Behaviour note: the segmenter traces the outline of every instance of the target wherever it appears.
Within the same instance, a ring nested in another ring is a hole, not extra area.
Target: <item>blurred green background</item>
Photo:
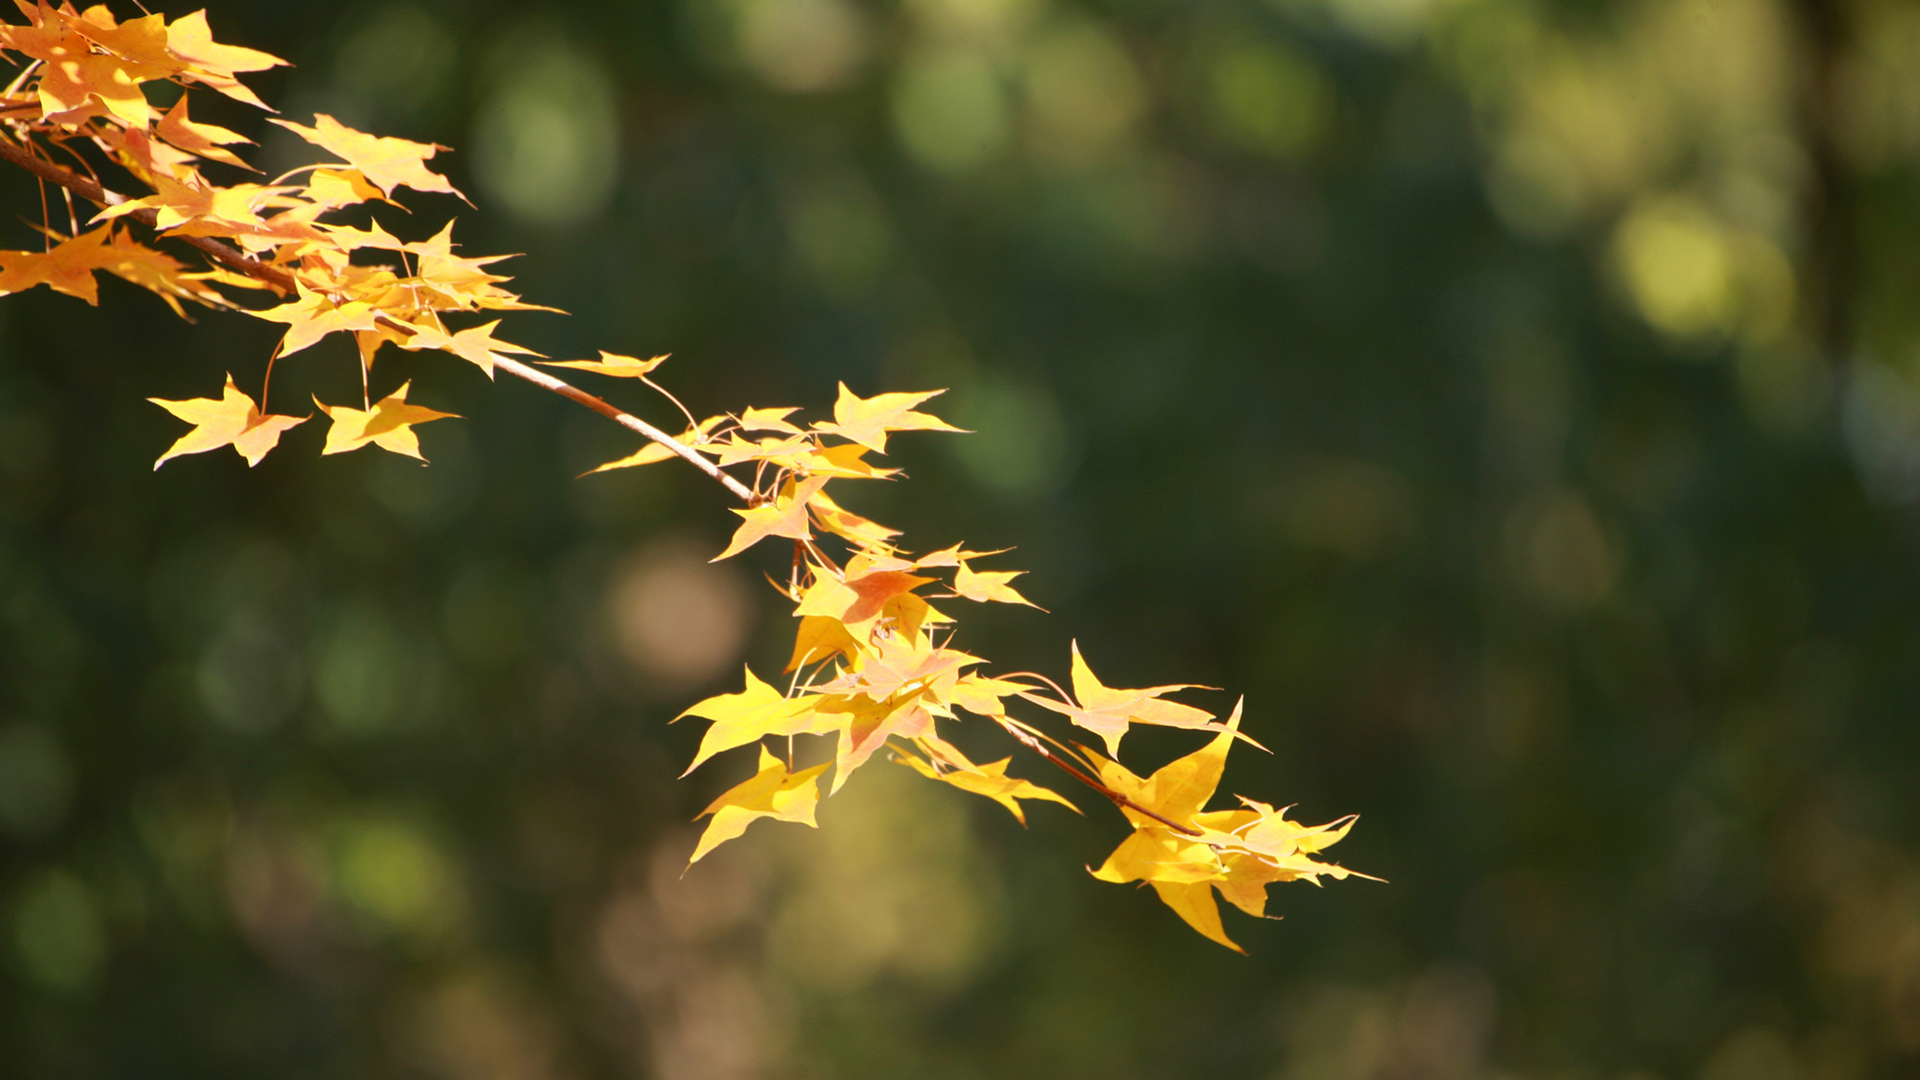
[[[452,212],[467,254],[510,251],[525,295],[574,314],[515,316],[501,333],[554,356],[675,353],[663,374],[698,413],[792,403],[824,416],[840,379],[859,393],[950,387],[934,410],[979,434],[900,436],[892,457],[913,479],[849,494],[916,547],[1004,548],[1040,612],[967,609],[959,647],[1062,677],[1073,637],[1110,684],[1207,683],[1248,695],[1248,730],[1276,753],[1236,753],[1225,786],[1319,820],[1361,812],[1339,860],[1393,882],[1276,887],[1272,923],[1226,914],[1245,959],[1203,941],[1147,893],[1089,879],[1124,825],[1090,797],[1085,820],[1039,805],[1024,833],[998,808],[877,763],[822,808],[819,832],[766,824],[682,877],[698,809],[748,769],[734,754],[678,782],[699,733],[670,716],[784,660],[791,620],[758,578],[775,554],[708,567],[734,523],[723,492],[673,465],[571,480],[634,445],[617,427],[529,388],[412,354],[381,361],[375,385],[466,417],[422,430],[431,469],[374,450],[322,460],[317,423],[253,470],[227,452],[149,467],[182,428],[143,399],[212,395],[226,370],[255,387],[278,328],[234,315],[176,322],[153,298],[107,280],[99,310],[41,290],[0,301],[0,1066],[14,1077],[1059,1078],[1852,1080],[1920,1070],[1920,8],[1893,0],[904,0],[213,3],[214,34],[295,62],[249,81],[279,108],[458,148],[439,160],[481,209],[421,196],[388,227],[424,239]],[[334,340],[279,367],[275,402],[356,396],[350,347]],[[194,116],[247,130],[268,173],[311,159],[303,143],[202,92]],[[1128,739],[1138,768],[1191,748],[1177,732]],[[32,182],[3,176],[2,204],[37,221]],[[669,405],[623,399],[666,425]]]

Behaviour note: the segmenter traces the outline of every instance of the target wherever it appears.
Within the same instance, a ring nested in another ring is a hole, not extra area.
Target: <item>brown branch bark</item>
[[[128,197],[105,188],[94,180],[36,156],[24,147],[0,137],[0,158],[5,160],[43,179],[63,187],[101,207],[118,205],[129,201]],[[209,237],[172,237],[198,249],[235,271],[260,280],[287,294],[294,293],[294,278],[287,271],[261,262],[230,245]],[[127,216],[149,227],[156,227],[157,211],[148,208],[135,211]]]
[[[607,417],[671,451],[751,505],[755,493],[738,480],[720,469],[717,465],[666,432],[557,377],[510,358],[496,356],[495,367]],[[38,157],[19,144],[0,137],[0,158],[105,208],[129,201],[127,197],[103,187],[97,181]],[[268,284],[285,294],[295,293],[295,278],[289,271],[254,258],[232,246],[213,238],[174,236],[235,271]],[[157,212],[151,208],[136,211],[126,216],[150,227],[157,227]]]
[[[1129,809],[1155,820],[1176,832],[1190,836],[1204,835],[1198,830],[1181,825],[1117,792],[1099,780],[1055,753],[1030,734],[1003,720],[1001,727],[1012,735],[1022,744],[1077,780],[1096,791],[1123,810]]]

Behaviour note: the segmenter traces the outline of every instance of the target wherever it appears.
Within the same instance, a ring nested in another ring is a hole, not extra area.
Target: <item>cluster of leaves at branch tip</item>
[[[690,865],[761,818],[814,825],[822,778],[830,772],[829,796],[879,753],[929,779],[998,802],[1024,824],[1027,801],[1075,805],[1055,791],[1008,773],[1012,758],[977,764],[939,732],[972,716],[1117,806],[1133,829],[1093,875],[1111,882],[1143,882],[1197,931],[1230,948],[1214,896],[1263,917],[1269,884],[1351,874],[1315,857],[1347,834],[1354,818],[1303,827],[1262,801],[1209,812],[1229,748],[1243,736],[1239,703],[1227,720],[1167,696],[1201,687],[1113,688],[1100,681],[1074,644],[1070,651],[1071,694],[1037,673],[988,674],[981,658],[953,648],[954,620],[933,601],[1034,605],[1011,584],[1020,571],[976,568],[992,554],[952,546],[917,557],[898,543],[900,532],[848,510],[827,493],[832,483],[893,479],[900,471],[874,463],[898,431],[960,431],[920,407],[942,391],[857,396],[842,383],[831,419],[802,424],[791,407],[751,407],[698,420],[651,377],[666,359],[607,354],[548,366],[643,383],[671,401],[687,422],[677,439],[512,357],[539,355],[494,336],[498,318],[455,330],[451,321],[499,311],[556,310],[521,301],[489,267],[503,258],[457,255],[450,222],[427,240],[402,241],[373,220],[366,229],[327,220],[345,207],[398,204],[399,189],[463,196],[425,164],[444,147],[361,133],[320,114],[312,126],[273,120],[334,158],[261,182],[216,183],[209,166],[255,172],[232,148],[250,140],[190,118],[187,88],[196,85],[266,110],[236,76],[284,63],[263,52],[215,43],[202,11],[169,22],[160,13],[120,22],[107,9],[15,0],[27,23],[0,25],[0,51],[25,60],[0,97],[0,154],[61,188],[69,230],[45,221],[43,251],[0,251],[0,295],[41,285],[97,304],[96,272],[105,271],[154,292],[179,314],[185,302],[244,313],[288,327],[264,365],[258,402],[227,375],[220,397],[152,401],[193,426],[155,462],[230,446],[252,466],[308,418],[268,411],[272,364],[338,332],[355,339],[364,397],[357,407],[315,401],[330,423],[322,454],[373,446],[423,460],[415,426],[454,415],[408,401],[408,383],[374,398],[375,366],[382,347],[446,353],[494,375],[499,369],[565,394],[647,436],[645,444],[593,473],[684,457],[747,498],[722,560],[774,539],[792,548],[786,580],[773,584],[792,603],[797,632],[784,692],[746,670],[744,689],[704,700],[682,713],[709,722],[688,772],[727,750],[757,746],[755,774],[715,799]],[[1141,779],[1118,761],[1122,739],[1135,723],[1208,732],[1207,745]],[[1015,702],[1036,706],[1099,738],[1101,750],[1055,737],[1012,713]],[[133,223],[215,256],[197,270],[135,238]],[[124,198],[100,183],[96,159],[117,167],[148,193]],[[144,83],[175,82],[182,92],[163,114],[148,105]],[[825,761],[795,768],[797,738],[827,739]],[[83,224],[71,198],[75,191],[104,205]],[[250,307],[234,298],[265,291],[279,302]]]

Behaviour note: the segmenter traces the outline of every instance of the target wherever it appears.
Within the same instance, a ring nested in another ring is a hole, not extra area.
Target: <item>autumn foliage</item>
[[[273,118],[328,158],[266,181],[219,182],[208,171],[257,175],[233,149],[250,141],[231,130],[191,120],[188,92],[197,86],[266,109],[238,76],[283,63],[264,53],[214,42],[203,11],[170,21],[156,13],[120,23],[103,5],[81,11],[16,0],[25,22],[0,26],[0,50],[21,69],[4,91],[0,155],[52,187],[40,250],[0,251],[0,294],[42,286],[97,304],[96,273],[106,271],[153,292],[178,313],[186,303],[241,312],[287,327],[258,377],[258,400],[228,373],[217,397],[153,401],[191,426],[155,463],[229,446],[255,466],[312,412],[268,408],[273,363],[336,333],[356,340],[363,393],[358,403],[313,403],[327,424],[323,455],[367,447],[421,458],[415,426],[453,415],[409,400],[408,383],[374,396],[382,349],[441,352],[494,376],[503,371],[601,412],[646,440],[635,451],[592,472],[683,458],[744,501],[723,560],[770,541],[792,551],[778,588],[793,606],[797,637],[778,686],[746,670],[742,690],[701,701],[682,714],[708,723],[688,773],[724,752],[755,746],[755,772],[713,802],[693,862],[763,818],[814,825],[818,803],[878,755],[940,783],[996,801],[1024,822],[1027,802],[1073,804],[1056,791],[1008,773],[1012,757],[978,764],[940,734],[942,723],[981,722],[1116,805],[1132,829],[1093,874],[1105,882],[1144,882],[1197,931],[1230,948],[1214,896],[1262,917],[1270,883],[1350,874],[1315,857],[1346,834],[1354,819],[1303,827],[1268,804],[1241,797],[1237,807],[1209,811],[1231,746],[1246,741],[1238,703],[1227,720],[1169,695],[1202,688],[1174,684],[1133,690],[1106,685],[1073,645],[1069,691],[1039,673],[990,673],[984,659],[955,648],[955,612],[971,603],[1031,604],[1012,584],[1019,571],[982,567],[991,554],[956,545],[915,556],[894,529],[846,509],[833,485],[893,479],[899,471],[880,463],[895,432],[959,430],[920,408],[940,391],[859,396],[842,385],[830,419],[800,420],[794,407],[750,407],[700,420],[689,413],[677,437],[516,358],[536,353],[496,337],[495,312],[541,309],[505,289],[494,258],[460,255],[449,224],[423,239],[403,240],[375,220],[365,229],[328,219],[345,208],[395,206],[400,189],[464,197],[428,164],[443,147],[362,133],[319,114],[311,126]],[[1143,778],[1119,762],[1122,739],[1136,723],[1194,730],[1208,742]],[[608,354],[546,365],[663,390],[652,379],[664,359]],[[1097,749],[1014,716],[1018,703],[1097,738]],[[191,263],[148,245],[147,234],[198,250]],[[826,740],[825,759],[801,768],[804,752],[803,735]],[[179,89],[164,111],[150,104],[146,87],[170,83]],[[124,196],[109,185],[131,181],[141,194]]]

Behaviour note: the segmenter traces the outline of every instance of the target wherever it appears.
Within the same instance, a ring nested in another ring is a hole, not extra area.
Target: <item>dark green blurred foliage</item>
[[[467,252],[520,251],[517,289],[574,316],[517,316],[502,333],[556,356],[675,352],[663,374],[697,411],[831,402],[836,379],[862,393],[950,386],[942,413],[979,435],[901,437],[894,458],[914,475],[861,503],[917,546],[1015,547],[1026,593],[1054,612],[971,612],[962,644],[1008,667],[1063,673],[1071,636],[1115,685],[1200,681],[1247,693],[1248,730],[1277,753],[1236,755],[1225,786],[1323,818],[1362,812],[1340,860],[1393,881],[1278,890],[1279,923],[1230,925],[1250,959],[1208,945],[1146,894],[1088,880],[1122,825],[1099,805],[1083,821],[1039,806],[1024,834],[997,809],[876,765],[822,809],[820,832],[767,826],[680,878],[694,812],[747,768],[730,760],[676,783],[697,733],[664,723],[688,703],[780,661],[787,619],[748,563],[706,567],[732,523],[723,493],[673,465],[570,480],[633,446],[617,428],[531,390],[409,355],[381,361],[376,390],[415,378],[414,400],[466,415],[423,431],[430,469],[372,451],[321,460],[312,424],[254,471],[226,452],[149,469],[179,425],[142,398],[211,394],[224,370],[256,387],[276,328],[231,315],[181,322],[113,280],[96,311],[42,290],[0,303],[0,1071],[23,1077],[728,1077],[1867,1078],[1920,1069],[1920,736],[1920,307],[1920,7],[1894,0],[1224,0],[1187,6],[1023,0],[685,0],[667,5],[422,3],[215,4],[215,35],[295,61],[250,81],[282,110],[451,145],[450,175],[481,204],[455,230]],[[351,352],[331,341],[276,373],[275,402],[354,393]],[[304,149],[239,109],[199,94],[194,115],[255,133],[270,175]],[[421,199],[388,226],[425,237],[455,205]],[[1155,764],[1192,741],[1153,732],[1133,748]],[[3,177],[4,205],[35,218],[32,182]]]

